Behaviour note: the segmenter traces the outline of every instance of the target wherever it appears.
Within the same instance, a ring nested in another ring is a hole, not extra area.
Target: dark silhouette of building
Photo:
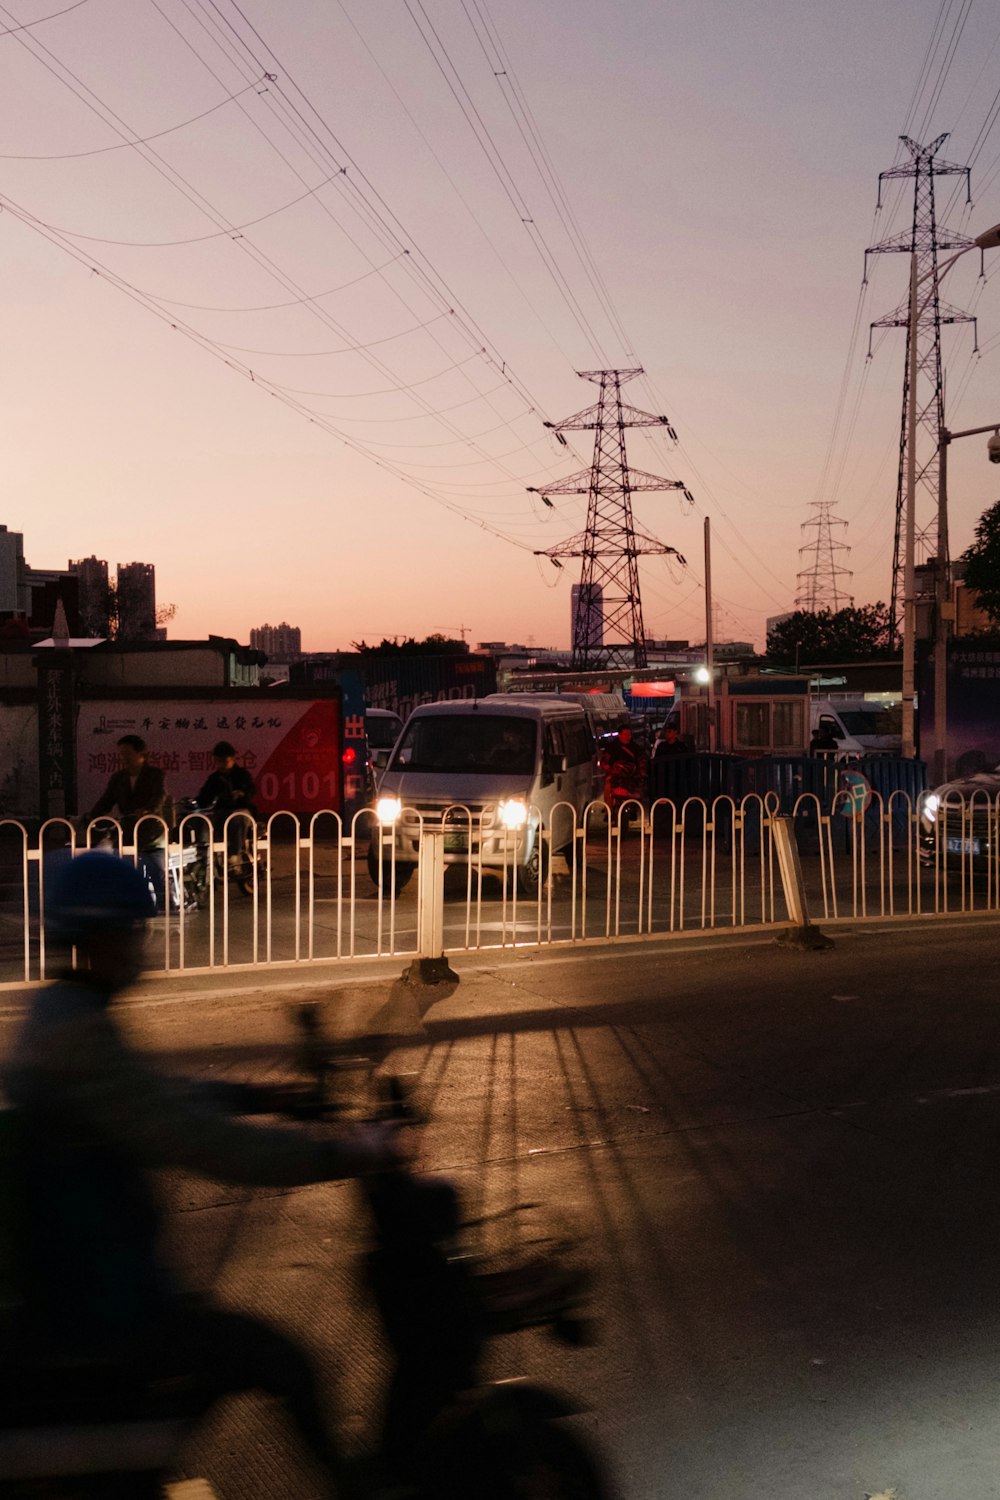
[[[151,564],[132,562],[116,565],[117,621],[117,638],[122,641],[152,641],[165,638],[165,633],[157,629],[155,590],[155,567]]]
[[[84,635],[100,638],[107,638],[112,634],[111,613],[111,593],[107,562],[93,555],[87,558],[68,561],[68,569],[78,579],[78,605],[81,625]]]
[[[250,647],[262,651],[271,659],[283,662],[295,661],[302,655],[301,638],[301,629],[284,622],[274,627],[268,624],[250,630]]]

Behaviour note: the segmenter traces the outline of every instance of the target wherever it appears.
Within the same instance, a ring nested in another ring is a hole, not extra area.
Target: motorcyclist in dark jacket
[[[149,885],[132,865],[106,853],[89,852],[67,861],[56,877],[45,907],[51,936],[76,947],[78,967],[31,996],[28,1014],[4,1070],[3,1085],[17,1112],[21,1284],[25,1309],[19,1350],[24,1359],[52,1354],[120,1361],[135,1369],[137,1378],[184,1374],[199,1376],[207,1401],[229,1391],[258,1388],[283,1397],[303,1436],[332,1477],[340,1470],[337,1453],[317,1392],[316,1378],[307,1356],[286,1335],[254,1318],[224,1310],[188,1293],[160,1253],[160,1212],[150,1175],[151,1168],[177,1167],[231,1183],[291,1186],[356,1175],[390,1165],[397,1159],[387,1127],[340,1127],[336,1133],[298,1125],[263,1127],[233,1118],[224,1106],[246,1113],[276,1107],[266,1089],[196,1084],[164,1077],[130,1045],[114,1017],[114,1001],[141,973],[144,919],[151,909]]]

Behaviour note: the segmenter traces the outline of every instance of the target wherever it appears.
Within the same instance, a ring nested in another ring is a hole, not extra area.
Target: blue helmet
[[[127,860],[104,852],[88,851],[63,862],[54,878],[45,903],[46,919],[52,935],[68,942],[77,942],[91,933],[128,930],[155,913],[155,896],[147,876]]]

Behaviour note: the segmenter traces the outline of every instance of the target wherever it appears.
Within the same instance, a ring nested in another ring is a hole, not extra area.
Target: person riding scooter
[[[135,1383],[194,1376],[207,1404],[224,1393],[259,1388],[283,1399],[303,1438],[335,1483],[343,1485],[341,1467],[310,1359],[291,1338],[256,1318],[222,1309],[188,1291],[160,1251],[160,1219],[151,1170],[171,1166],[234,1184],[292,1186],[380,1171],[397,1161],[391,1126],[371,1125],[320,1131],[298,1125],[262,1127],[232,1118],[230,1113],[273,1112],[294,1103],[293,1091],[188,1082],[167,1078],[132,1047],[115,1019],[115,1002],[141,974],[145,919],[152,913],[148,883],[131,864],[107,853],[89,852],[66,861],[55,876],[45,904],[49,941],[64,948],[67,965],[55,982],[31,994],[27,1015],[1,1079],[18,1118],[14,1177],[21,1313],[16,1344],[0,1354],[8,1384],[16,1384],[19,1370],[39,1361],[113,1363],[133,1372]],[[68,967],[75,946],[77,968]]]
[[[625,726],[613,737],[602,746],[599,759],[599,766],[604,775],[604,801],[614,814],[629,799],[642,799],[646,789],[646,767],[645,756],[633,745],[633,731]]]

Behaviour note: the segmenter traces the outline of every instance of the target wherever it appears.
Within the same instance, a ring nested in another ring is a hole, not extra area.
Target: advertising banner
[[[947,779],[961,778],[992,770],[1000,763],[1000,647],[993,639],[954,638],[948,642],[947,678]],[[922,755],[926,756],[935,714],[933,653],[929,652],[923,662],[919,685],[919,719]]]
[[[126,734],[138,735],[147,743],[149,760],[164,771],[168,795],[173,798],[195,797],[213,769],[212,747],[222,739],[234,744],[238,763],[248,769],[257,784],[256,804],[263,817],[281,809],[306,815],[323,809],[341,811],[341,752],[340,703],[337,699],[264,701],[258,696],[244,700],[229,696],[218,700],[83,701],[79,706],[77,725],[78,802],[83,814],[94,805],[119,763],[116,741]]]

